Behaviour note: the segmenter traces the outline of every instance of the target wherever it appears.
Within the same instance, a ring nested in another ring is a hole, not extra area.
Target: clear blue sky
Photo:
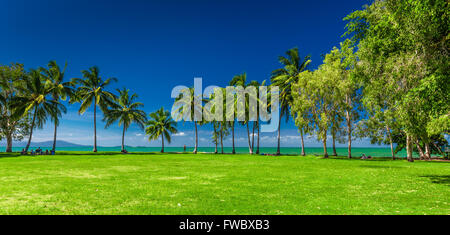
[[[260,80],[268,79],[271,71],[280,67],[277,57],[296,45],[303,56],[312,55],[312,69],[321,63],[321,55],[329,51],[341,41],[345,23],[342,19],[351,12],[371,2],[366,0],[324,1],[208,1],[204,0],[178,1],[143,1],[57,0],[18,0],[12,1],[0,0],[1,44],[0,64],[19,62],[30,68],[45,65],[50,59],[62,64],[68,62],[67,78],[80,77],[80,71],[95,65],[99,66],[103,77],[117,77],[120,81],[110,88],[127,87],[138,94],[148,113],[163,106],[169,110],[173,102],[170,96],[171,89],[177,85],[192,86],[194,77],[203,77],[204,85],[215,85],[224,86],[235,74],[247,72],[249,80]],[[62,121],[59,134],[60,139],[82,144],[92,144],[92,113],[88,112],[82,116],[77,115],[78,105],[72,105]],[[120,128],[113,126],[106,130],[99,128],[99,146],[116,146],[120,144]],[[139,129],[132,127],[127,134],[127,145],[158,146],[160,141],[149,143]],[[292,123],[283,124],[283,146],[299,146],[297,130]],[[179,123],[179,128],[182,134],[174,138],[174,146],[192,145],[192,125]],[[48,126],[43,130],[37,131],[34,141],[51,140],[53,130]],[[210,127],[201,127],[201,146],[211,145]],[[273,147],[275,134],[267,134],[263,145]],[[310,138],[309,146],[320,146]],[[244,138],[243,127],[238,134],[239,138]],[[368,146],[367,141],[360,141],[359,146]],[[246,142],[242,141],[238,144],[244,147]]]

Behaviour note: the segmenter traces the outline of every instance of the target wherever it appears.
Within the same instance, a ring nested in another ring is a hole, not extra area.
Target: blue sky
[[[99,66],[103,77],[117,77],[120,81],[110,89],[126,87],[137,93],[140,101],[144,103],[146,112],[151,112],[161,107],[170,109],[173,103],[170,94],[172,88],[178,85],[192,86],[194,77],[202,77],[204,86],[213,85],[224,86],[236,74],[247,72],[248,79],[261,81],[269,78],[271,71],[280,67],[277,57],[289,49],[298,46],[301,55],[312,55],[312,70],[321,63],[321,56],[329,51],[341,41],[345,23],[342,19],[352,11],[360,9],[371,1],[358,0],[334,1],[329,0],[319,1],[208,1],[204,0],[180,1],[136,1],[67,0],[63,1],[49,0],[18,0],[12,1],[0,0],[1,45],[0,64],[19,62],[30,68],[45,65],[50,59],[62,64],[68,62],[67,78],[80,77],[80,71],[95,65]],[[91,110],[80,117],[77,113],[78,105],[71,105],[60,126],[59,139],[81,144],[91,144],[93,132]],[[99,146],[120,146],[121,129],[115,125],[104,131],[100,123],[98,131]],[[129,146],[160,146],[159,141],[150,143],[140,130],[134,126],[127,132],[126,142]],[[179,123],[179,135],[174,137],[173,146],[192,145],[192,124]],[[283,146],[299,146],[299,139],[296,127],[290,122],[282,126]],[[33,137],[34,141],[43,141],[52,139],[52,129],[49,124],[42,130],[38,130]],[[211,127],[201,127],[200,132],[200,146],[211,146]],[[275,133],[263,135],[262,146],[275,146]],[[238,128],[238,146],[245,146],[244,132],[245,128]],[[307,146],[321,146],[312,138],[307,138]],[[369,146],[368,141],[356,141],[355,146]]]

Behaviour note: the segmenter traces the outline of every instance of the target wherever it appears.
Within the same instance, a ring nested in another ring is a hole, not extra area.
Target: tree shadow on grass
[[[11,153],[1,153],[0,155],[0,159],[3,158],[16,158],[21,156],[19,154]]]
[[[405,167],[395,166],[387,166],[371,165],[360,165],[360,167],[366,168],[381,169],[399,168],[403,168]]]
[[[450,186],[450,175],[426,175],[422,176],[419,177],[423,178],[427,178],[430,179],[431,183],[447,185],[448,186]]]
[[[136,152],[130,153],[126,153],[126,154],[118,152],[96,152],[98,153],[90,152],[57,152],[56,155],[63,156],[67,155],[76,156],[105,156],[103,155],[112,156],[118,155],[123,156],[142,155],[156,155],[160,153],[149,152],[141,153],[134,153]]]

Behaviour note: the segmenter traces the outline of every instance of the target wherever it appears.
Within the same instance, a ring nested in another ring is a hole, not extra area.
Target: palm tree
[[[279,56],[279,61],[284,67],[273,71],[271,78],[272,86],[278,86],[280,91],[280,115],[278,127],[278,138],[277,155],[280,155],[281,124],[281,120],[284,115],[287,122],[289,119],[289,108],[293,101],[291,85],[298,81],[298,74],[306,70],[311,61],[310,56],[306,56],[302,60],[299,55],[298,48],[294,48],[286,51],[286,57]]]
[[[195,145],[193,153],[197,155],[198,149],[198,125],[202,125],[207,123],[200,121],[196,121],[195,119],[196,113],[200,113],[200,115],[203,111],[203,106],[201,105],[197,105],[196,103],[196,99],[194,89],[192,86],[191,88],[187,88],[183,90],[180,96],[176,98],[176,101],[180,104],[182,104],[182,106],[176,110],[180,120],[183,116],[189,117],[194,122],[195,140]],[[196,97],[202,102],[206,102],[206,100],[201,97]],[[189,107],[191,108],[189,109],[185,109],[184,107],[185,105]],[[188,95],[190,97],[183,97],[184,95]]]
[[[122,90],[118,89],[119,97],[115,99],[115,104],[109,109],[105,111],[105,115],[103,121],[107,122],[106,123],[105,128],[107,128],[118,120],[119,126],[123,125],[122,139],[121,152],[124,153],[126,152],[125,147],[125,133],[129,126],[133,123],[137,124],[141,129],[144,129],[144,126],[147,120],[146,113],[140,109],[144,106],[143,103],[135,102],[135,99],[139,97],[135,94],[129,95],[129,89],[122,88]]]
[[[252,150],[254,145],[255,128],[256,126],[257,132],[257,145],[256,154],[259,154],[260,152],[260,121],[259,123],[260,117],[260,112],[259,108],[260,106],[258,105],[257,114],[257,120],[258,121],[254,122],[252,136]],[[253,80],[247,85],[252,86],[253,86],[257,88],[257,101],[259,105],[260,102],[261,103],[260,97],[259,90],[258,88],[261,86],[265,86],[266,81],[264,80],[261,84],[257,81]]]
[[[240,86],[245,87],[246,83],[246,73],[242,73],[244,74],[237,75],[233,77],[229,84],[231,86]],[[232,132],[232,154],[234,154],[236,153],[235,148],[235,121],[233,120],[234,121],[230,121],[230,125]],[[234,110],[235,108],[233,115],[237,114],[236,113],[237,100],[235,96],[234,103]]]
[[[67,67],[67,62],[62,71],[56,61],[50,61],[47,66],[47,68],[40,68],[46,80],[47,85],[49,85],[51,90],[51,96],[55,102],[59,103],[60,100],[66,100],[68,96],[69,98],[72,97],[74,93],[73,82],[69,81],[64,81],[65,71]],[[51,117],[54,124],[54,136],[52,150],[54,151],[56,150],[57,128],[59,124],[59,118],[61,117],[61,113],[66,113],[66,108],[61,104],[60,106],[62,109],[55,108],[56,114]]]
[[[31,70],[26,78],[25,78],[23,86],[20,87],[20,95],[14,98],[14,104],[17,108],[15,111],[15,115],[19,116],[23,116],[28,115],[30,111],[33,111],[31,124],[29,138],[26,146],[25,151],[28,151],[31,142],[33,131],[35,127],[42,128],[45,123],[47,119],[48,115],[53,116],[57,115],[58,110],[65,110],[65,107],[58,102],[54,100],[47,98],[51,91],[50,87],[45,85],[43,76],[39,70]]]
[[[115,95],[108,91],[106,91],[106,87],[113,81],[117,81],[117,78],[109,78],[103,81],[103,80],[100,76],[98,67],[94,66],[87,71],[83,69],[82,73],[85,80],[79,79],[81,78],[76,78],[73,80],[75,83],[80,85],[77,90],[76,99],[81,102],[79,113],[82,114],[94,103],[94,147],[93,152],[97,152],[97,146],[96,123],[96,116],[97,106],[99,106],[102,111],[106,111],[108,107],[114,105]]]
[[[165,138],[169,144],[171,141],[171,134],[177,133],[176,127],[177,123],[172,119],[169,111],[165,111],[163,107],[155,112],[148,115],[152,118],[146,123],[147,127],[146,130],[146,134],[149,135],[149,140],[157,140],[161,135],[162,142],[162,146],[161,153],[164,153],[164,140]]]

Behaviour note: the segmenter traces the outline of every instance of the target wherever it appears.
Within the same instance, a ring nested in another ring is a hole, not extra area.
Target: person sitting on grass
[[[33,149],[32,148],[30,154],[33,156],[35,153]]]
[[[49,155],[49,153],[48,149],[46,149],[45,154],[45,155]]]
[[[55,155],[55,150],[52,149],[50,153],[51,155]]]
[[[366,156],[364,153],[361,158],[361,160],[368,160],[373,158],[369,155],[370,156]]]
[[[22,155],[26,155],[27,154],[24,149],[22,149],[21,154]]]

